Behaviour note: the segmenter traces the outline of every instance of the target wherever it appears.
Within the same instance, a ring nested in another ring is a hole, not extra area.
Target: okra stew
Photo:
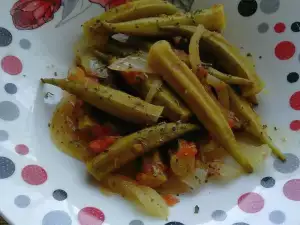
[[[240,53],[239,49],[230,44],[221,34],[226,24],[223,5],[217,4],[209,8],[186,13],[181,11],[171,4],[162,0],[135,0],[114,8],[84,23],[82,37],[74,44],[74,62],[65,79],[42,79],[41,82],[59,87],[68,93],[62,99],[53,115],[50,127],[50,131],[53,141],[61,151],[85,163],[88,173],[106,190],[121,195],[147,214],[164,219],[168,218],[168,208],[180,202],[180,194],[192,192],[209,182],[219,180],[227,182],[246,173],[251,173],[261,169],[266,158],[271,154],[284,161],[285,157],[273,143],[253,108],[259,104],[256,96],[263,90],[263,84],[251,60]]]

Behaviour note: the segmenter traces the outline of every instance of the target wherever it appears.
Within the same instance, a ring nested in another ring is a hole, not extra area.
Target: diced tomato
[[[180,202],[180,200],[174,196],[170,194],[169,194],[162,196],[168,206],[170,206],[170,207],[175,205]]]
[[[233,128],[235,124],[235,123],[234,119],[228,119],[228,123],[231,129],[232,128]]]
[[[91,131],[93,136],[96,138],[102,138],[104,136],[109,136],[116,135],[113,131],[111,127],[109,126],[97,124],[98,125],[93,126]]]
[[[108,136],[97,140],[95,140],[89,143],[89,149],[95,153],[99,153],[103,152],[119,138],[116,136]]]
[[[143,73],[142,72],[134,71],[129,71],[125,72],[126,71],[122,72],[123,79],[124,78],[127,82],[129,84],[135,84],[139,83],[141,79],[144,79]]]
[[[188,142],[184,140],[179,140],[179,149],[176,154],[177,157],[194,156],[197,154],[197,148],[195,144],[196,143],[190,142]]]
[[[203,78],[207,77],[208,73],[206,69],[202,66],[199,66],[197,71],[197,75],[199,78]]]

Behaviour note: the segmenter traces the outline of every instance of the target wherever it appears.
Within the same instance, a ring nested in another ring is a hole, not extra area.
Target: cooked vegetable
[[[236,113],[240,118],[244,120],[245,126],[246,131],[252,134],[257,137],[264,143],[268,145],[272,150],[273,154],[277,156],[280,159],[284,161],[286,159],[282,152],[272,143],[272,141],[263,128],[263,127],[258,116],[251,107],[248,102],[241,97],[239,97],[230,87],[229,89],[229,93],[230,97],[231,107]]]
[[[151,124],[157,122],[163,110],[163,107],[150,104],[140,99],[117,90],[95,83],[91,83],[87,86],[81,83],[66,80],[62,79],[42,79],[42,82],[57,86],[63,89],[96,107],[106,112],[116,116],[122,119],[136,123]]]
[[[245,134],[241,133],[240,135],[237,135],[237,140],[239,145],[239,149],[246,155],[249,160],[255,171],[260,171],[263,167],[266,159],[271,153],[271,149],[266,144],[262,145],[254,141],[252,137],[248,138]],[[208,163],[209,167],[209,180],[214,180],[223,181],[227,182],[240,176],[243,174],[243,171],[237,163],[230,157],[225,156],[223,160],[218,160]]]
[[[162,13],[169,15],[176,13],[179,10],[174,6],[166,2],[158,0],[142,0],[140,1],[128,2],[127,4],[123,4],[93,18],[83,24],[83,28],[84,38],[87,46],[95,48],[104,49],[108,39],[109,33],[103,26],[101,22],[105,20],[111,22],[118,22],[141,18],[158,15]]]
[[[83,34],[74,46],[75,59],[66,79],[42,79],[42,82],[59,87],[67,92],[55,112],[49,126],[53,142],[64,152],[84,162],[88,171],[98,182],[102,189],[116,193],[136,204],[138,208],[150,215],[164,219],[168,217],[168,206],[173,206],[180,201],[174,196],[198,190],[209,181],[229,181],[247,172],[258,171],[272,150],[277,157],[284,161],[285,157],[273,143],[265,131],[251,104],[258,104],[256,95],[262,90],[263,85],[255,70],[253,59],[242,56],[239,50],[228,43],[222,35],[215,32],[221,32],[225,26],[224,6],[219,3],[208,9],[185,13],[165,0],[129,0],[124,4],[113,8],[83,24]],[[201,125],[185,124],[181,122],[198,119]],[[172,46],[166,41],[162,37],[172,41]],[[195,213],[199,212],[199,207],[195,205]],[[140,99],[128,94],[138,95]],[[201,129],[202,124],[206,129]]]
[[[133,181],[128,178],[118,175],[109,175],[101,182],[103,186],[107,188],[113,192],[118,194],[130,201],[136,204],[137,207],[151,216],[158,217],[163,219],[167,219],[169,212],[168,207],[164,200],[156,191],[151,188],[146,186],[140,185]]]
[[[97,124],[93,118],[92,118],[88,115],[82,115],[84,116],[80,116],[78,119],[78,124],[77,128],[80,130],[85,130],[83,129],[91,128],[97,125]]]
[[[179,57],[181,61],[182,61],[190,67],[190,62],[189,55],[184,52],[183,50],[179,50],[175,48],[173,48],[174,53]]]
[[[161,88],[163,84],[163,82],[159,77],[152,79],[152,83],[147,94],[145,98],[145,101],[151,103],[158,92]]]
[[[180,200],[174,196],[170,194],[166,194],[168,195],[164,195],[163,198],[168,206],[172,207],[173,206],[180,202]]]
[[[206,29],[214,31],[221,31],[224,29],[225,25],[224,9],[223,5],[216,5],[211,8],[199,11],[196,11],[192,13],[188,13],[181,15],[175,15],[163,17],[153,17],[140,19],[117,23],[102,22],[105,28],[111,32],[116,33],[120,33],[139,36],[149,36],[166,35],[167,33],[159,29],[163,26],[178,25],[195,25],[202,24]]]
[[[182,98],[206,128],[225,148],[241,165],[247,172],[252,172],[253,170],[247,159],[240,153],[233,133],[229,126],[220,109],[214,101],[209,95],[193,73],[173,52],[168,42],[164,41],[159,41],[153,45],[149,52],[148,61],[150,67],[163,77],[176,92],[181,94]]]
[[[137,180],[139,184],[145,185],[150,187],[155,188],[160,186],[167,181],[166,169],[167,169],[162,160],[160,155],[158,151],[157,151],[152,154],[147,156],[147,155],[143,157],[142,171],[141,172],[137,174],[136,180]]]
[[[142,38],[133,36],[129,36],[126,42],[126,44],[130,45],[131,46],[136,47],[141,50],[144,51],[148,52],[151,47],[152,46],[154,42],[150,40],[145,40]]]
[[[206,168],[196,168],[192,174],[191,172],[188,176],[181,178],[182,182],[186,183],[189,187],[192,190],[196,190],[200,188],[201,186],[207,182],[208,173],[208,169]]]
[[[203,45],[207,47],[214,55],[218,60],[220,64],[229,74],[250,80],[253,84],[249,86],[242,87],[242,92],[243,96],[248,97],[259,93],[263,89],[263,85],[255,70],[253,66],[246,57],[242,56],[240,52],[237,48],[233,46],[221,35],[210,31],[206,31],[203,35]]]
[[[223,161],[223,160],[228,154],[226,151],[220,144],[213,140],[210,140],[209,142],[201,146],[200,157],[202,162],[206,163],[216,161]]]
[[[113,136],[105,136],[107,137],[102,137],[99,139],[93,141],[89,143],[89,150],[90,150],[95,153],[101,153],[103,152],[110,146],[115,142],[116,142],[119,137]]]
[[[164,111],[163,111],[162,115],[167,118],[171,121],[175,122],[179,120],[183,122],[187,121],[191,116],[191,111],[182,103],[181,99],[180,99],[171,92],[168,87],[167,87],[163,84],[157,91],[153,97],[152,104],[162,106],[164,107]],[[149,93],[151,88],[153,87],[153,83],[157,79],[161,80],[161,79],[150,75],[148,78],[134,86],[135,89],[141,94],[142,98],[146,98]]]
[[[178,176],[181,177],[185,177],[192,173],[195,169],[195,156],[190,156],[178,157],[176,153],[170,155],[171,160],[170,161],[170,165],[173,173]]]
[[[77,58],[77,62],[80,66],[84,68],[85,72],[90,76],[93,76],[101,78],[106,78],[108,77],[108,73],[107,72],[106,67],[96,56],[89,52],[85,52],[84,54],[79,54],[79,57]]]
[[[148,72],[153,73],[153,71],[148,67],[147,62],[147,56],[145,53],[141,53],[136,56],[130,56],[123,58],[115,60],[108,67],[113,70],[120,71],[127,83],[131,85],[140,95],[146,101],[151,100],[152,104],[162,106],[164,107],[163,116],[174,122],[179,120],[183,122],[187,121],[191,117],[191,113],[189,109],[183,104],[181,100],[168,89],[162,82],[161,78],[151,74],[147,75],[142,72]],[[102,57],[107,58],[104,53]]]
[[[76,104],[76,97],[69,95],[64,97],[58,105],[54,113],[50,125],[49,123],[50,129],[51,138],[55,145],[58,146],[61,151],[79,160],[84,161],[91,159],[95,155],[91,152],[87,151],[88,142],[81,137],[76,131],[76,122],[78,115],[74,113],[74,111]]]
[[[115,22],[113,23],[124,21],[128,21],[140,18],[144,18],[148,17],[157,16],[161,14],[170,15],[174,14],[179,11],[175,6],[165,1],[159,0],[141,0],[137,1],[129,2],[113,8],[87,21],[83,25],[84,30],[92,28],[96,30],[101,30],[101,21]]]
[[[191,38],[189,48],[189,58],[192,69],[192,71],[196,74],[198,70],[199,67],[201,67],[201,61],[199,51],[199,43],[202,36],[205,31],[203,25],[198,25],[195,31],[195,32]]]
[[[213,162],[208,163],[208,180],[214,180],[227,182],[237,178],[243,174],[243,170],[242,170],[238,167],[232,166],[232,163],[227,163],[215,161]]]
[[[100,49],[103,51],[107,53],[111,54],[115,56],[121,57],[125,57],[129,55],[133,54],[138,50],[129,46],[124,42],[117,40],[113,38],[109,38],[107,44],[104,49]]]
[[[208,73],[213,76],[219,79],[228,84],[235,84],[243,86],[243,85],[248,86],[253,84],[253,82],[247,79],[242,78],[223,73],[211,67],[208,67],[207,70]]]
[[[211,76],[212,75],[208,75],[207,78],[207,83],[213,87],[216,93],[217,97],[217,98],[219,102],[224,108],[225,109],[229,110],[230,109],[229,96],[227,86],[224,82],[216,78]]]
[[[160,27],[160,30],[167,32],[172,33],[176,35],[176,34],[181,36],[190,38],[194,34],[196,30],[196,26],[194,25],[165,25]]]
[[[102,154],[100,154],[96,157],[87,163],[88,170],[97,180],[101,180],[104,176],[113,171],[119,168],[125,164],[133,160],[149,151],[162,145],[167,142],[172,140],[188,132],[198,129],[198,127],[194,125],[190,124],[174,123],[167,123],[148,128],[142,130],[127,136],[119,139]]]
[[[231,113],[229,110],[229,108],[224,101],[226,100],[226,96],[223,97],[223,94],[225,94],[225,90],[218,94],[218,98],[217,100],[215,96],[208,85],[208,84],[215,88],[216,90],[220,89],[221,86],[225,86],[222,81],[220,81],[217,79],[211,76],[202,65],[200,58],[199,49],[199,43],[202,36],[205,31],[204,27],[202,25],[198,25],[198,26],[195,31],[190,40],[189,49],[189,53],[190,62],[192,69],[192,70],[196,76],[192,76],[192,73],[188,78],[198,89],[199,87],[198,86],[202,84],[208,94],[215,103],[220,108],[222,113],[227,120],[230,120]],[[197,77],[201,83],[197,82],[195,78]],[[231,128],[233,127],[236,128],[236,124],[234,124]],[[223,99],[223,102],[219,101]],[[228,94],[227,97],[228,99]]]
[[[244,97],[249,97],[255,101],[253,96],[259,93],[263,88],[263,84],[256,72],[253,66],[253,63],[249,61],[249,59],[241,54],[239,50],[228,42],[223,36],[217,33],[206,30],[203,35],[201,45],[207,49],[214,54],[220,64],[229,74],[243,78],[252,82],[251,85],[242,88],[242,92]],[[196,27],[194,26],[168,26],[159,28],[163,31],[175,32],[178,34],[190,37],[195,33]]]
[[[174,175],[170,175],[172,176],[164,183],[159,187],[155,189],[159,192],[157,193],[159,193],[163,195],[171,194],[176,195],[190,192],[190,187],[185,183],[178,177]]]
[[[113,61],[108,67],[110,69],[116,71],[122,71],[126,72],[130,71],[139,72],[150,73],[154,73],[147,65],[147,54],[142,52],[136,55],[130,55],[124,58],[119,58]]]
[[[260,145],[262,144],[256,145],[255,146],[252,142],[253,142],[253,137],[251,142],[248,142],[243,138],[242,138],[239,136],[237,136],[238,143],[241,150],[246,155],[249,160],[251,164],[255,170],[256,171],[260,170],[264,165],[265,160],[270,156],[271,152],[271,148],[266,144]]]

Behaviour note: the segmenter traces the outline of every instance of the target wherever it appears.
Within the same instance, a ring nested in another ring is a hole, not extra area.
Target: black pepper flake
[[[264,130],[265,129],[267,128],[267,125],[264,125],[262,126]]]
[[[277,131],[279,129],[276,127],[274,127],[274,130]]]
[[[54,94],[50,92],[47,92],[44,97],[46,99],[50,97],[54,96]]]
[[[58,76],[57,72],[54,72],[54,76],[57,77]]]
[[[259,59],[262,59],[262,56],[259,56]]]
[[[194,214],[198,214],[199,212],[199,206],[197,204],[194,208]]]
[[[50,125],[52,124],[48,123],[48,127],[52,126]]]
[[[251,53],[247,53],[246,57],[247,56],[248,57],[252,57],[252,54]]]

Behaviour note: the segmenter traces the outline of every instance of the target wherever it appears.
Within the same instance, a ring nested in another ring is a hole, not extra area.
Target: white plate
[[[278,146],[287,154],[288,161],[283,164],[270,157],[267,162],[267,169],[261,173],[243,177],[227,185],[207,185],[197,195],[181,197],[181,203],[171,209],[171,214],[168,221],[163,221],[144,216],[125,201],[117,196],[104,196],[93,186],[87,182],[86,170],[83,164],[59,152],[49,139],[48,123],[55,106],[60,98],[60,92],[55,88],[48,90],[43,89],[39,81],[40,77],[64,76],[73,58],[72,45],[81,32],[80,25],[89,18],[100,13],[103,9],[99,4],[107,1],[97,0],[93,3],[85,0],[20,0],[16,3],[12,1],[2,1],[0,11],[0,57],[2,69],[0,71],[0,212],[11,224],[24,225],[68,225],[72,224],[91,225],[100,225],[104,219],[104,225],[193,225],[200,224],[211,225],[215,224],[234,225],[278,224],[299,225],[300,189],[299,151],[300,147],[300,109],[299,62],[300,58],[298,54],[300,27],[299,16],[300,0],[283,1],[277,0],[202,0],[196,0],[193,8],[208,7],[215,3],[224,3],[228,22],[225,36],[239,47],[246,53],[251,52],[256,63],[256,68],[266,82],[266,89],[261,95],[258,111],[269,128],[270,135]],[[93,222],[83,212],[94,213]],[[46,91],[51,91],[55,95],[45,98]],[[198,214],[194,214],[195,204],[201,209]],[[43,25],[47,14],[49,21]],[[10,11],[15,3],[14,10]]]

